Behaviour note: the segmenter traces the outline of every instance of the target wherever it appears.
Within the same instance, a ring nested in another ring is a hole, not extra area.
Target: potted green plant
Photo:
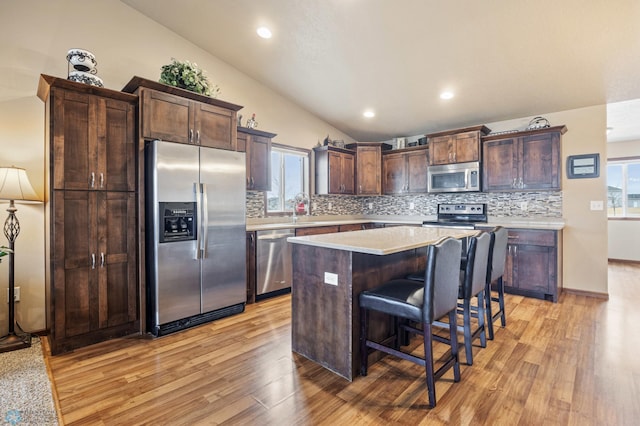
[[[210,82],[204,71],[199,68],[196,63],[192,63],[189,61],[179,61],[172,57],[172,62],[161,67],[161,74],[159,82],[165,84],[177,87],[207,96],[215,98],[220,94],[220,90],[218,86]]]
[[[14,251],[5,246],[0,246],[0,264],[1,262],[3,257],[13,252]]]

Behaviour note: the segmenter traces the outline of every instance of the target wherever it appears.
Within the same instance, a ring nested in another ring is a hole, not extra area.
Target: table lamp
[[[15,201],[28,202],[39,202],[41,201],[30,183],[25,170],[17,167],[12,166],[10,167],[0,167],[0,200],[9,200],[9,206],[7,210],[9,214],[4,224],[4,233],[9,243],[9,299],[8,303],[9,309],[9,330],[7,335],[0,338],[0,352],[5,352],[28,347],[31,345],[31,334],[22,332],[18,324],[18,332],[16,332],[15,311],[15,304],[14,299],[15,295],[14,276],[14,245],[20,231],[20,226],[16,213]]]

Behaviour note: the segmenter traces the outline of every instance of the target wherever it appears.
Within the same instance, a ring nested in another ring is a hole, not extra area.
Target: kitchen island
[[[471,230],[399,226],[397,227],[287,238],[292,245],[293,260],[292,313],[292,350],[349,380],[359,374],[360,361],[359,348],[359,309],[358,296],[362,291],[376,286],[388,280],[399,278],[425,268],[427,246],[444,237],[464,238],[474,235],[479,231]],[[377,339],[390,335],[391,329],[389,318],[383,315],[370,315],[370,335]]]

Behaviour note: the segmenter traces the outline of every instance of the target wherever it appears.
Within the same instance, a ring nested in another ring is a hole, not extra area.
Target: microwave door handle
[[[464,174],[465,178],[464,187],[465,189],[469,189],[470,183],[470,169],[466,168]]]

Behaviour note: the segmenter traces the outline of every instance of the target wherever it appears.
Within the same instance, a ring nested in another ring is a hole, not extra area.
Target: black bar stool
[[[506,327],[506,318],[504,298],[504,288],[503,277],[505,270],[506,259],[508,240],[508,229],[498,226],[491,231],[492,236],[489,265],[492,267],[487,271],[486,296],[486,310],[488,339],[494,340],[494,329],[493,324],[500,317],[502,327]],[[498,311],[492,313],[492,302],[498,302]],[[498,296],[493,296],[492,288],[494,288]]]
[[[428,247],[425,274],[422,282],[408,279],[398,279],[387,282],[373,289],[363,291],[359,296],[361,333],[360,342],[361,364],[361,375],[367,376],[369,347],[399,357],[425,367],[430,408],[436,406],[435,381],[453,367],[455,383],[460,380],[460,373],[456,329],[456,315],[461,255],[461,241],[451,238],[446,238]],[[401,323],[396,329],[394,335],[380,343],[368,339],[368,318],[370,310],[382,312],[394,317],[395,323]],[[423,335],[424,347],[424,359],[400,350],[401,330]],[[434,372],[433,347],[433,339],[450,344],[451,352],[444,360],[444,365]],[[448,315],[451,326],[449,340],[432,335],[432,324],[444,315]],[[422,324],[422,331],[410,325],[410,323]],[[392,340],[394,346],[388,346]]]

